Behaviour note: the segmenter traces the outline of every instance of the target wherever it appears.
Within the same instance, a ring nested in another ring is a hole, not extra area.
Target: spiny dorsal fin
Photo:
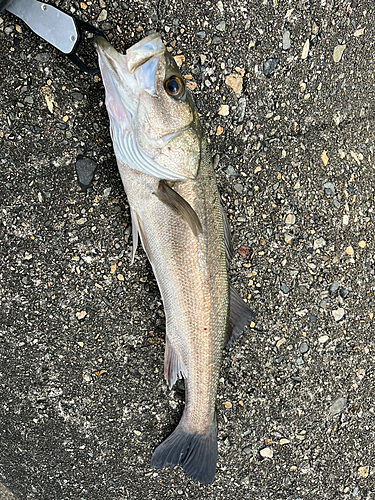
[[[177,215],[181,217],[184,221],[188,223],[194,235],[196,236],[202,232],[202,227],[198,217],[196,213],[189,203],[163,181],[160,181],[158,188],[154,193],[159,199],[161,201]]]
[[[227,264],[229,264],[233,256],[232,236],[231,232],[228,218],[226,214],[222,205],[221,204],[222,217],[223,221],[224,235],[225,247]]]
[[[237,291],[230,285],[230,305],[229,320],[226,339],[225,338],[225,343],[228,347],[236,340],[250,324],[255,318],[254,313],[250,310],[248,306],[243,300]]]

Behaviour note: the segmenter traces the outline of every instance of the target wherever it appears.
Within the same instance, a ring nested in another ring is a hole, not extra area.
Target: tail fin
[[[217,454],[217,425],[216,418],[207,434],[192,433],[188,433],[181,422],[170,436],[157,447],[153,454],[151,461],[151,467],[162,468],[169,464],[172,468],[177,465],[181,466],[189,477],[204,484],[210,484],[213,482],[216,470]]]

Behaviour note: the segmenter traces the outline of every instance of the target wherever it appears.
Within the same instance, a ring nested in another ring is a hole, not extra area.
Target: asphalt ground
[[[159,471],[148,468],[153,450],[175,427],[183,410],[183,384],[168,391],[162,376],[165,324],[162,303],[152,271],[141,248],[130,268],[131,238],[129,209],[115,163],[100,76],[85,75],[8,13],[0,14],[0,263],[0,481],[21,500],[226,499],[321,500],[375,498],[374,280],[375,2],[354,0],[214,2],[99,2],[55,1],[55,5],[103,29],[116,48],[122,51],[150,32],[159,31],[176,57],[191,89],[215,159],[218,185],[234,236],[235,255],[230,270],[231,281],[257,314],[256,328],[248,330],[224,356],[217,400],[219,453],[216,480],[208,487],[190,481],[181,469]],[[79,154],[98,163],[92,188],[86,194],[78,184],[75,166]],[[81,54],[94,66],[95,52],[88,42]]]

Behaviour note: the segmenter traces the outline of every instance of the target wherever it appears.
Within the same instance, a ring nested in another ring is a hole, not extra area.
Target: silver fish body
[[[229,287],[226,265],[228,238],[210,153],[200,125],[196,110],[177,67],[162,43],[159,35],[151,35],[128,50],[125,56],[121,55],[102,38],[96,42],[101,70],[106,91],[106,104],[110,118],[111,130],[118,166],[131,209],[133,229],[133,259],[139,235],[154,272],[162,297],[166,318],[166,342],[164,366],[164,375],[171,388],[179,376],[185,380],[185,409],[177,428],[154,452],[151,463],[155,467],[181,465],[189,476],[203,483],[212,483],[215,474],[217,455],[217,429],[215,411],[216,394],[223,348],[230,326],[235,338],[253,318],[252,313]]]

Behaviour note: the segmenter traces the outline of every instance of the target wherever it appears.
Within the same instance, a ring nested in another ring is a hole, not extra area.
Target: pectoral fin
[[[196,236],[202,232],[202,227],[198,217],[196,213],[189,203],[163,181],[159,182],[158,190],[153,193],[158,197],[158,199],[166,205],[177,215],[181,217],[184,221],[188,223],[194,235]]]
[[[130,207],[131,214],[132,228],[132,247],[131,266],[134,262],[134,259],[136,251],[138,244],[139,227],[138,222],[138,217],[136,212]]]
[[[153,267],[153,261],[152,261],[150,248],[147,240],[142,221],[139,216],[137,212],[131,207],[132,228],[133,238],[133,243],[132,256],[131,265],[134,261],[134,257],[138,244],[138,239],[140,235],[142,245],[151,264]]]

